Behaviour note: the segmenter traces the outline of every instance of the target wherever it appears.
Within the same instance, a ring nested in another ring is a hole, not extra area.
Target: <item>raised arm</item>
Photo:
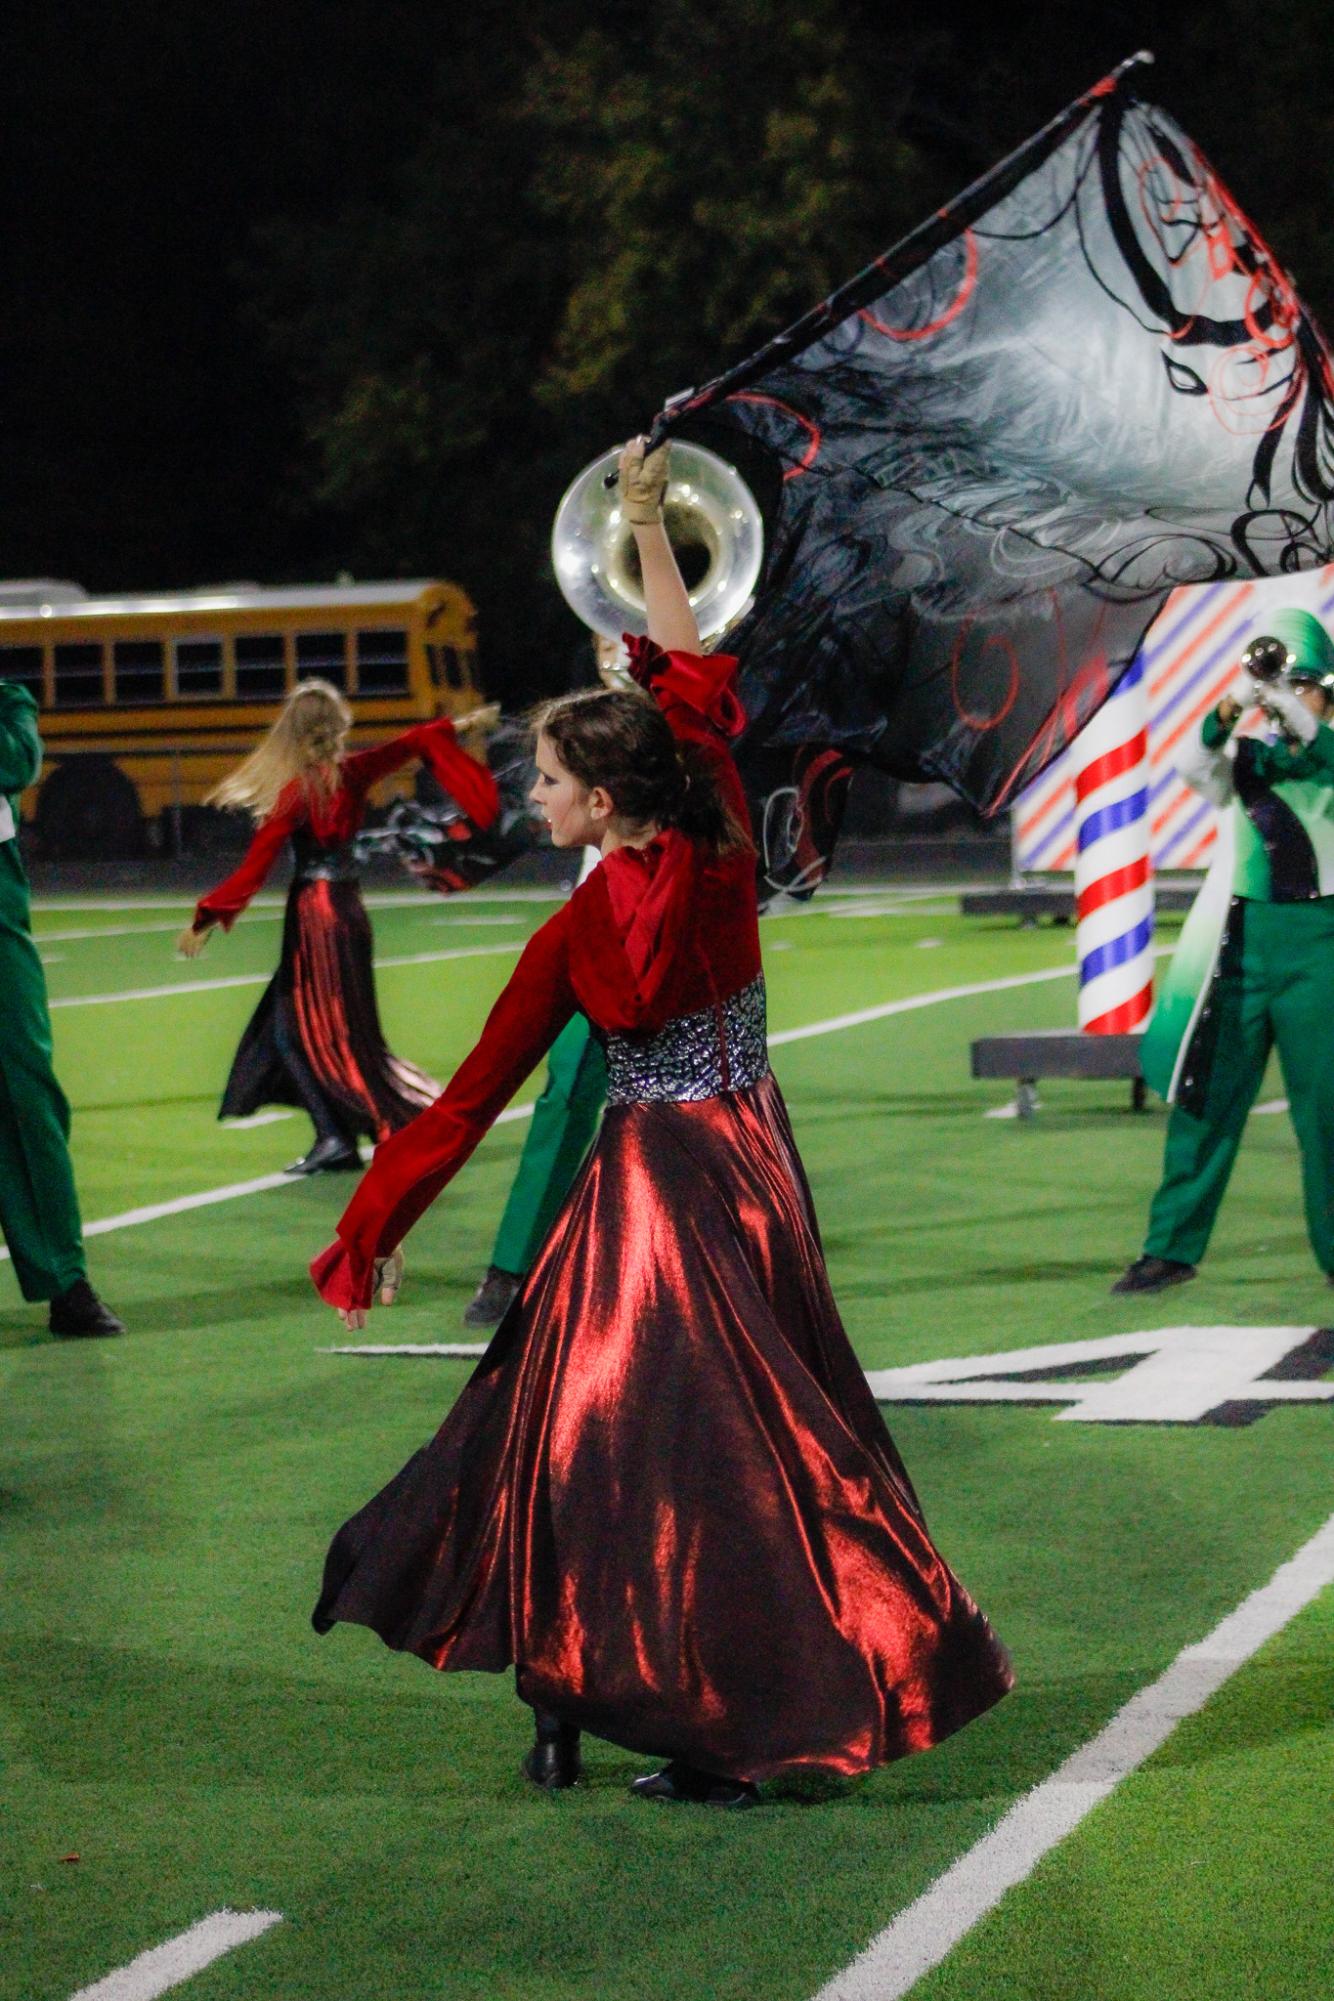
[[[440,785],[477,827],[488,828],[499,815],[500,799],[496,781],[487,766],[470,756],[459,744],[454,724],[446,717],[413,728],[381,744],[347,756],[343,766],[343,778],[361,797],[382,777],[416,759],[425,764]]]
[[[464,1162],[575,1011],[576,1002],[569,982],[568,905],[534,935],[489,1016],[478,1042],[434,1104],[380,1146],[338,1226],[338,1239],[311,1263],[311,1275],[324,1300],[360,1323],[371,1302],[376,1261],[389,1255]]]
[[[669,446],[661,446],[646,457],[644,437],[631,440],[620,453],[619,474],[623,513],[632,526],[641,566],[649,638],[665,650],[699,655],[703,643],[694,612],[663,524],[663,497],[667,481]]]
[[[1199,730],[1188,735],[1172,762],[1177,775],[1199,795],[1220,809],[1228,805],[1236,793],[1232,757],[1228,747],[1233,729],[1241,712],[1239,703],[1229,697],[1223,702],[1208,712]]]

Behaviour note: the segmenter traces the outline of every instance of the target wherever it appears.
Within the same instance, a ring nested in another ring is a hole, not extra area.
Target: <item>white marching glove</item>
[[[668,445],[663,445],[645,456],[645,438],[638,437],[628,442],[622,451],[619,464],[621,503],[623,514],[632,525],[652,525],[661,524],[663,499],[668,479]]]
[[[1318,726],[1317,719],[1305,705],[1296,690],[1288,683],[1280,681],[1268,685],[1265,690],[1265,706],[1280,722],[1285,731],[1304,747],[1314,740]]]
[[[1188,738],[1173,760],[1175,772],[1195,792],[1217,808],[1227,807],[1235,795],[1233,768],[1234,739],[1211,750],[1196,731]]]

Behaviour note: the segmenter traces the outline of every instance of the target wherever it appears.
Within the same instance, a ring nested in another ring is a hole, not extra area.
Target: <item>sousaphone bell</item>
[[[715,452],[691,443],[672,442],[663,521],[704,639],[716,638],[749,607],[763,560],[763,521],[754,496],[735,468]],[[553,528],[552,560],[559,587],[578,618],[607,639],[646,632],[643,588],[633,530],[623,516],[615,474],[619,457],[618,447],[595,459],[571,484],[560,503]]]

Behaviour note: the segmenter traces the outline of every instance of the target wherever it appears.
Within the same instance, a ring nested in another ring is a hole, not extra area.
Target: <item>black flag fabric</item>
[[[1060,752],[1111,691],[1171,587],[1294,571],[1334,557],[1334,371],[1329,350],[1291,282],[1190,137],[1133,88],[1140,57],[1115,72],[946,209],[745,363],[667,404],[654,438],[681,432],[731,453],[766,495],[767,561],[753,609],[725,643],[740,655],[750,726],[741,749],[763,828],[769,886],[810,891],[828,864],[850,768],[863,760],[901,778],[942,780],[985,813],[997,812]]]

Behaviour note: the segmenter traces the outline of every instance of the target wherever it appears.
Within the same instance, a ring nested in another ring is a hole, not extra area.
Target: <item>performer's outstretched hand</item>
[[[381,1304],[388,1306],[394,1303],[403,1279],[405,1263],[401,1247],[374,1262],[373,1286]],[[352,1331],[359,1331],[366,1326],[370,1307],[344,1309],[339,1307],[337,1311],[344,1326]]]
[[[177,956],[193,960],[203,952],[214,927],[209,926],[199,930],[190,924],[178,935],[175,948]]]

